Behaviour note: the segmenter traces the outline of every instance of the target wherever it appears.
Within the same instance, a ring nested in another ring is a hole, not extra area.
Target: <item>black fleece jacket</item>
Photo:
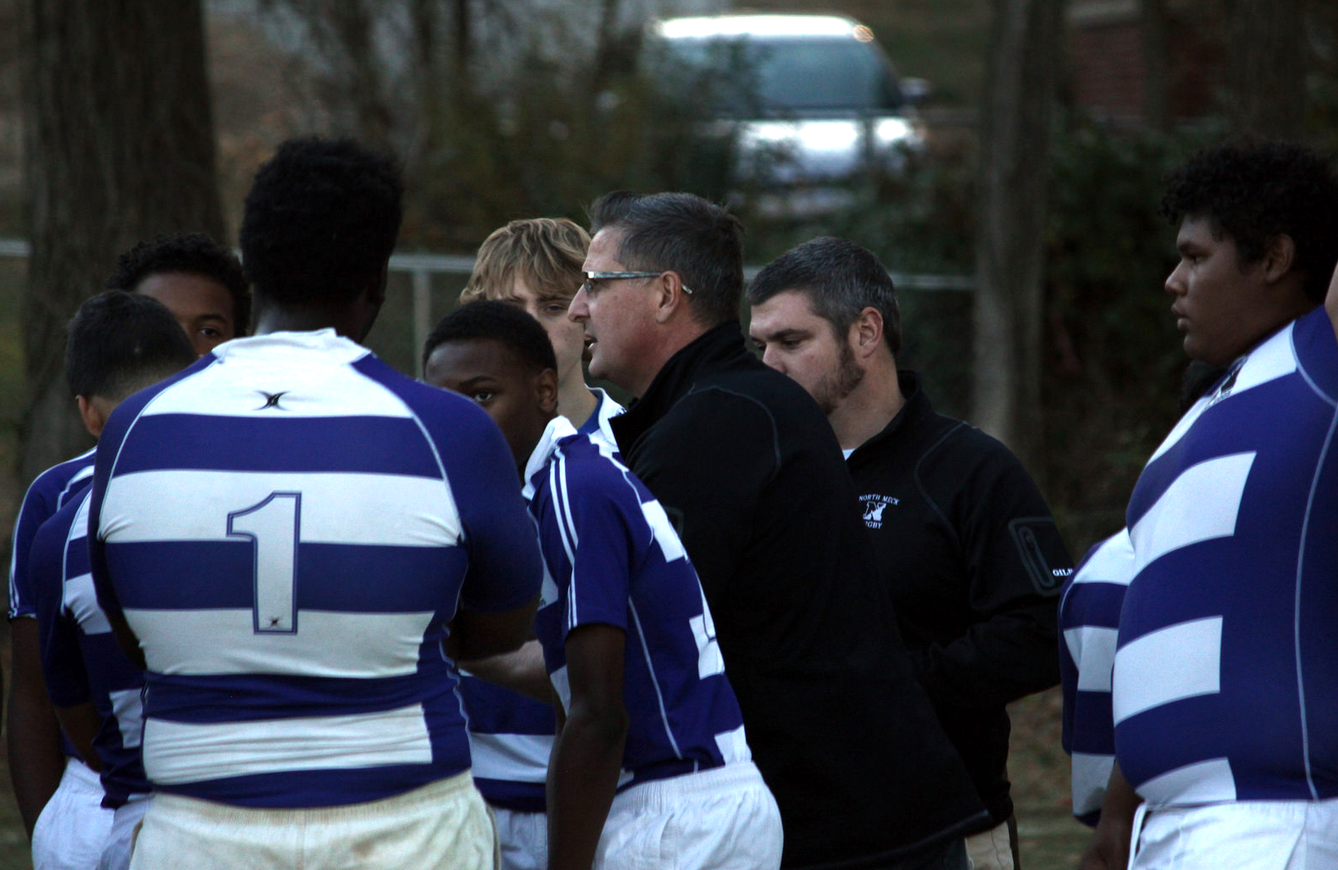
[[[853,452],[847,461],[905,642],[947,734],[961,755],[993,820],[1000,823],[1013,813],[1006,770],[1010,728],[1006,704],[1059,683],[1056,606],[1060,589],[1073,567],[1043,496],[1015,456],[1001,443],[966,423],[935,413],[914,372],[900,372],[899,383],[907,403],[887,426]]]
[[[784,867],[868,867],[989,826],[989,819],[964,768],[913,673],[837,442],[822,412],[798,384],[766,367],[746,350],[737,320],[712,328],[669,360],[639,401],[612,423],[624,459],[676,522],[710,604],[727,675],[738,697],[754,759],[777,799],[785,828]]]

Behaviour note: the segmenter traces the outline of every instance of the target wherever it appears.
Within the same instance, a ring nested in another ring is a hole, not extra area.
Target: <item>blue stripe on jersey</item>
[[[161,468],[160,445],[171,439],[173,468],[230,471],[332,472],[398,474],[437,478],[440,469],[413,419],[365,416],[349,417],[254,418],[248,421],[245,434],[264,450],[242,452],[219,451],[214,437],[220,420],[208,415],[164,414],[143,417],[137,425],[137,441],[123,450],[117,462],[118,475]],[[394,445],[396,449],[350,452],[344,445],[351,443]]]
[[[33,546],[31,579],[37,603],[42,643],[42,665],[52,702],[66,707],[91,701],[103,721],[93,746],[102,762],[103,807],[120,807],[133,795],[149,792],[140,754],[140,692],[144,676],[121,651],[95,599],[89,571],[87,540],[87,491],[84,498],[69,502],[40,529]]]
[[[297,549],[298,608],[342,612],[378,612],[433,611],[440,607],[445,584],[423,582],[422,577],[445,578],[460,576],[467,567],[466,554],[457,548],[351,545],[301,543]],[[206,608],[251,608],[255,595],[252,567],[255,547],[249,540],[196,542],[133,542],[115,546],[115,569],[146,578],[119,597],[123,607],[150,609]],[[360,585],[322,583],[323,578],[340,574],[366,578],[368,582]]]
[[[1338,584],[1338,408],[1338,345],[1325,312],[1319,308],[1263,342],[1180,422],[1141,474],[1128,514],[1137,572],[1123,603],[1114,676],[1113,714],[1120,768],[1152,806],[1250,799],[1324,799],[1338,796]]]
[[[90,520],[93,583],[109,614],[121,614],[136,633],[149,663],[144,730],[144,765],[156,788],[242,806],[289,807],[346,805],[397,794],[465,770],[470,760],[453,665],[439,648],[458,605],[490,612],[509,611],[531,600],[541,578],[541,562],[508,449],[497,427],[474,402],[403,378],[356,344],[326,332],[283,333],[229,342],[184,375],[127,399],[110,417],[99,444]],[[259,394],[282,394],[282,435],[256,401]],[[431,477],[402,474],[406,455],[432,458]],[[218,461],[202,468],[199,441],[218,452]],[[311,473],[313,444],[324,471]],[[330,423],[343,417],[335,438]]]
[[[662,508],[631,472],[587,436],[577,435],[561,417],[551,424],[526,470],[534,492],[530,508],[540,525],[542,549],[556,587],[556,598],[543,600],[535,623],[547,665],[565,705],[571,702],[565,690],[565,643],[568,633],[579,625],[598,623],[616,626],[626,632],[623,697],[629,721],[619,788],[748,759],[738,704],[725,676],[700,583]]]
[[[267,718],[279,719],[312,715],[333,715],[390,710],[417,702],[424,697],[424,677],[431,677],[436,684],[429,693],[433,697],[451,695],[459,678],[455,669],[439,658],[435,661],[428,660],[414,673],[374,680],[375,697],[368,697],[368,681],[362,678],[321,678],[290,675],[213,675],[170,678],[155,674],[150,675],[151,690],[146,702],[146,713],[152,717],[175,721],[213,724]]]

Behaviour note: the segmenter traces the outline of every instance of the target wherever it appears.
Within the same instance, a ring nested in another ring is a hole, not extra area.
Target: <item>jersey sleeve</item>
[[[968,605],[976,621],[958,638],[915,653],[923,684],[936,701],[960,707],[1000,706],[1055,685],[1059,681],[1057,605],[1063,582],[1072,572],[1072,563],[1043,496],[1017,459],[991,438],[961,455],[942,450],[935,458],[938,473],[924,473],[919,482],[957,536],[968,575]],[[963,480],[941,470],[951,464],[967,475]],[[967,438],[981,438],[980,434],[967,429]]]
[[[465,455],[457,451],[447,462],[447,470],[464,529],[470,564],[461,593],[461,607],[475,611],[493,613],[517,609],[537,595],[543,572],[536,528],[525,507],[514,459],[501,433],[483,411],[461,399],[469,411],[481,417],[471,429],[475,450]]]
[[[91,691],[79,644],[79,632],[73,616],[64,607],[64,556],[73,510],[63,510],[45,523],[34,538],[29,561],[30,578],[39,630],[41,664],[51,702],[58,706],[70,706],[91,700]]]
[[[650,544],[654,534],[642,513],[640,497],[633,486],[609,463],[573,465],[565,461],[556,461],[550,470],[553,477],[555,514],[563,540],[573,542],[572,568],[568,583],[562,637],[580,625],[605,624],[626,631],[632,573],[643,555],[637,551]]]
[[[16,520],[13,534],[9,583],[9,601],[8,618],[35,617],[35,608],[29,581],[30,557],[34,539],[39,529],[56,511],[55,501],[42,485],[42,478],[38,477],[29,488],[24,497]]]

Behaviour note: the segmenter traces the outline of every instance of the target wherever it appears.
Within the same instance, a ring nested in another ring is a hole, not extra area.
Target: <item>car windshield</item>
[[[694,92],[709,94],[712,106],[717,113],[735,115],[754,110],[769,114],[831,110],[882,110],[898,108],[903,103],[890,66],[876,47],[851,38],[793,37],[781,39],[674,38],[666,41],[667,60],[700,81]]]

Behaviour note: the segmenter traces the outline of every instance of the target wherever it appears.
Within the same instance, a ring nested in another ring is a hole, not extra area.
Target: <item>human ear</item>
[[[106,422],[109,411],[101,401],[95,396],[78,395],[76,399],[81,419],[87,430],[94,438],[98,438]]]
[[[550,415],[555,414],[558,400],[558,379],[555,370],[546,368],[536,374],[533,382],[536,400],[541,410]]]
[[[655,282],[656,301],[655,314],[656,322],[663,323],[670,319],[679,308],[687,304],[687,294],[684,289],[681,278],[676,272],[666,271]]]
[[[851,339],[858,356],[867,357],[883,345],[883,319],[881,313],[875,308],[870,306],[864,308],[857,316],[851,328],[852,332]]]
[[[1296,249],[1294,240],[1287,234],[1281,233],[1271,238],[1268,243],[1263,258],[1264,278],[1269,283],[1275,283],[1291,271],[1296,266]]]

